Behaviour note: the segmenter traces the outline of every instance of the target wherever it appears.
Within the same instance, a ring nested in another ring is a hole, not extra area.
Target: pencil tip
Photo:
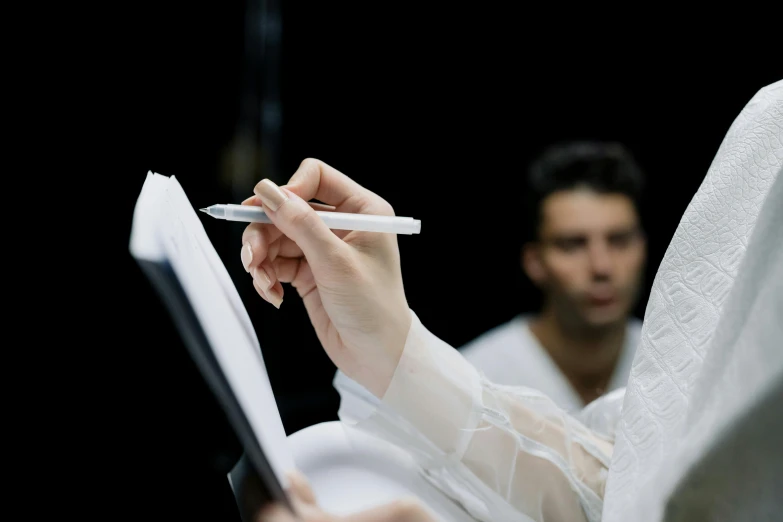
[[[207,213],[209,213],[207,208],[200,208],[199,210],[202,212]]]

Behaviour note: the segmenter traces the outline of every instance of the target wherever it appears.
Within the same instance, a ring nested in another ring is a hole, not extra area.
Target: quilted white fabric
[[[780,174],[783,167],[783,80],[759,90],[732,124],[701,186],[688,207],[659,268],[647,306],[640,344],[635,357],[616,435],[616,443],[605,495],[603,520],[607,522],[662,520],[670,498],[690,469],[739,418],[783,376],[783,317],[774,317],[783,311],[783,181]]]

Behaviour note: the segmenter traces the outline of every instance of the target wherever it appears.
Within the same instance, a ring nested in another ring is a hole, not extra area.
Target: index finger
[[[285,188],[293,192],[306,201],[316,199],[328,204],[335,206],[337,211],[342,212],[381,215],[394,215],[391,205],[378,195],[365,188],[344,174],[323,162],[319,160],[309,158],[304,160],[289,181]]]
[[[336,207],[332,205],[328,205],[310,201],[307,201],[308,205],[312,208],[317,211],[335,211]],[[257,196],[253,195],[254,196],[249,197],[242,201],[242,205],[258,206],[262,206],[262,202]]]

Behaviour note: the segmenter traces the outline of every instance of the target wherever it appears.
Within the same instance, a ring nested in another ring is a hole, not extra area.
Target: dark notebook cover
[[[247,522],[255,519],[260,508],[270,502],[277,502],[290,507],[288,499],[257,439],[214,354],[195,312],[188,299],[175,273],[168,262],[136,259],[140,266],[165,304],[191,356],[224,410],[228,419],[244,448],[244,454],[231,473],[231,482],[242,519]]]

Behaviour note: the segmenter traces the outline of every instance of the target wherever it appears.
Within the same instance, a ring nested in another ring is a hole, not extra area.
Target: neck
[[[624,321],[601,327],[593,327],[582,324],[566,324],[549,305],[530,325],[531,331],[546,350],[586,404],[603,394],[606,390],[623,346],[626,326]]]

